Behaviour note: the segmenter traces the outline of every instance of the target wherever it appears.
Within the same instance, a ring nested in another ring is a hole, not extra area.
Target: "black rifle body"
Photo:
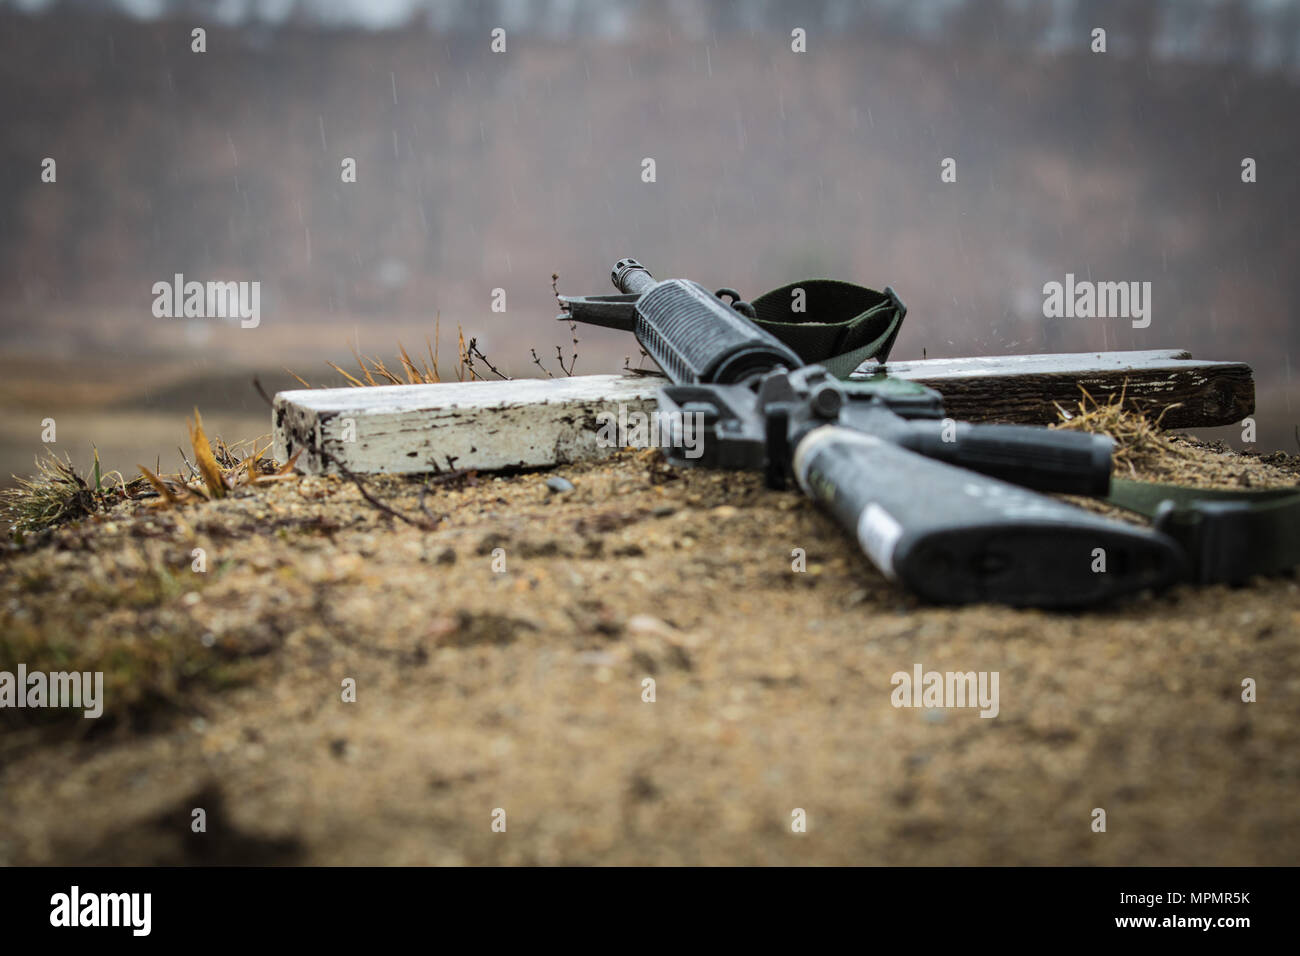
[[[1112,444],[1107,437],[1028,426],[959,424],[943,417],[941,398],[930,390],[914,388],[895,402],[889,382],[861,388],[832,379],[821,366],[804,364],[792,350],[743,315],[746,303],[726,302],[697,283],[679,279],[658,282],[634,259],[616,264],[611,278],[624,295],[599,302],[602,309],[635,304],[635,322],[596,320],[601,324],[632,328],[640,344],[674,382],[660,390],[659,414],[679,427],[702,423],[701,457],[689,459],[672,446],[664,450],[674,464],[764,470],[770,486],[783,487],[790,478],[834,516],[881,572],[927,599],[943,603],[995,602],[1019,606],[1062,607],[1083,606],[1174,581],[1182,570],[1181,552],[1167,535],[1096,515],[1029,489],[1079,494],[1105,494],[1109,486]]]

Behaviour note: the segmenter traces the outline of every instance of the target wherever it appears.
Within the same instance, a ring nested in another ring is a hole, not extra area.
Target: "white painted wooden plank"
[[[273,416],[274,457],[284,462],[301,450],[297,468],[310,475],[337,471],[331,457],[355,473],[419,473],[452,468],[484,470],[544,466],[597,457],[613,451],[597,447],[598,412],[617,412],[621,403],[630,411],[652,412],[660,378],[630,375],[597,375],[566,378],[296,390],[276,394]]]

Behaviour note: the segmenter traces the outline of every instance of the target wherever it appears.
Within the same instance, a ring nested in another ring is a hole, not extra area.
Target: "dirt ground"
[[[1300,583],[1292,576],[1199,590],[1186,587],[1086,613],[923,607],[881,578],[837,527],[798,494],[767,491],[755,476],[668,470],[654,453],[624,451],[608,462],[432,485],[422,504],[440,523],[428,531],[381,514],[344,478],[310,478],[245,489],[233,498],[169,511],[142,500],[11,546],[0,561],[0,669],[74,667],[106,671],[106,714],[96,721],[48,711],[0,711],[0,863],[9,864],[1295,864],[1300,846]],[[1001,712],[987,720],[972,709],[894,708],[890,675],[919,663],[928,671],[998,671]],[[1201,447],[1190,449],[1222,483],[1296,484],[1300,458],[1252,458]],[[404,514],[421,516],[422,481],[392,478],[369,482],[372,493]],[[1258,702],[1241,701],[1243,679],[1257,681]],[[793,548],[807,550],[806,572],[792,571]],[[206,810],[207,832],[192,832],[193,809]],[[1094,807],[1106,810],[1106,832],[1092,831]],[[546,483],[557,474],[575,486],[557,494]],[[791,830],[795,810],[806,812],[806,833]],[[194,549],[203,548],[206,571],[193,571]],[[355,703],[342,700],[347,678],[355,681]]]

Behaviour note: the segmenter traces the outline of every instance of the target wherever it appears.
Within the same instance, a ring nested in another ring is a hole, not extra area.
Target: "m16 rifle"
[[[629,330],[672,382],[658,392],[659,411],[673,421],[702,421],[702,453],[688,458],[670,446],[664,452],[673,464],[762,471],[770,488],[785,488],[791,480],[833,515],[883,574],[929,600],[942,603],[998,602],[1016,606],[1063,607],[1084,606],[1175,581],[1182,571],[1182,554],[1169,536],[1087,512],[1038,491],[1105,496],[1110,484],[1112,441],[1102,436],[1030,426],[958,423],[944,417],[941,395],[931,389],[882,374],[860,381],[838,381],[823,365],[805,363],[792,348],[753,322],[754,309],[729,288],[714,292],[683,278],[658,281],[635,259],[622,259],[610,274],[619,296],[561,297],[561,319]]]

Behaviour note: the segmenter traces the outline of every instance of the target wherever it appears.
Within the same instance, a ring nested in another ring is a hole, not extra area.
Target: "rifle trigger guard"
[[[732,309],[750,319],[756,319],[756,311],[750,303],[742,300],[739,291],[727,287],[722,287],[715,291],[715,297],[728,302]]]

